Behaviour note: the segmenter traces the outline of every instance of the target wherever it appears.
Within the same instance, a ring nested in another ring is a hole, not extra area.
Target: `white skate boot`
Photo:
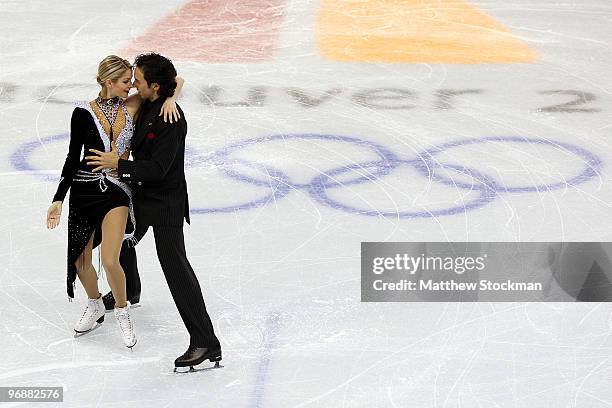
[[[97,299],[88,299],[88,302],[83,314],[76,324],[74,329],[77,334],[88,332],[93,329],[95,323],[102,323],[104,320],[105,307],[101,296]]]
[[[133,324],[129,312],[129,304],[122,308],[115,308],[114,313],[118,323],[122,336],[124,344],[130,349],[136,344],[137,340],[135,335],[134,330]]]

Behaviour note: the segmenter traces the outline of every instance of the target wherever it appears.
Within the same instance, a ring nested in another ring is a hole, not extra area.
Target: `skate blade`
[[[75,330],[74,338],[78,338],[84,335],[92,332],[97,329],[101,326],[101,323],[96,323],[96,325],[91,329],[87,331],[81,332],[76,332]]]
[[[218,362],[215,362],[215,366],[203,367],[175,367],[174,369],[174,373],[182,374],[191,373],[202,371],[206,371],[213,370],[225,367]]]

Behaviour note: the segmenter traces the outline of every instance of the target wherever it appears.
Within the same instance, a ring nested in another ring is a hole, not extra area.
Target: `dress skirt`
[[[82,175],[80,180],[75,178],[71,186],[69,201],[67,260],[67,291],[69,298],[74,298],[74,285],[77,275],[76,263],[92,235],[94,235],[93,248],[97,247],[100,243],[102,238],[102,222],[107,213],[114,208],[124,206],[129,208],[129,215],[127,221],[125,239],[133,240],[133,232],[135,228],[135,224],[131,202],[131,193],[125,184],[113,182],[99,173],[97,177]]]

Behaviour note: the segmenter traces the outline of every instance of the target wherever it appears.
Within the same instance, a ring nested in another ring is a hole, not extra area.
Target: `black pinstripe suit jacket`
[[[145,101],[141,108],[141,113],[136,122],[136,127],[132,140],[131,146],[133,161],[119,159],[118,173],[121,180],[131,183],[134,195],[134,206],[137,225],[150,225],[183,226],[183,219],[190,223],[187,187],[184,170],[185,144],[187,125],[182,109],[177,105],[181,117],[178,122],[171,123],[163,121],[159,114],[165,98],[159,98],[153,102]]]

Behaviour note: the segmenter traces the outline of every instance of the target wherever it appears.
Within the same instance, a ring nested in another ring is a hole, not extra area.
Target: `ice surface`
[[[611,317],[609,304],[435,303],[366,304],[360,302],[360,241],[611,241],[612,187],[609,168],[612,97],[611,80],[612,5],[605,1],[537,2],[533,0],[485,0],[469,2],[538,54],[536,62],[457,64],[345,61],[324,58],[319,48],[320,8],[331,2],[299,1],[190,2],[168,1],[128,2],[111,0],[103,2],[0,1],[0,180],[1,195],[0,284],[0,386],[64,386],[64,406],[383,407],[602,407],[612,405]],[[78,282],[75,302],[68,304],[65,292],[66,205],[61,227],[49,232],[43,222],[65,156],[71,101],[95,98],[97,64],[105,55],[144,46],[155,25],[168,41],[149,44],[151,49],[163,45],[187,83],[181,101],[189,125],[187,170],[193,225],[185,227],[187,250],[223,348],[225,368],[188,375],[172,374],[173,360],[185,350],[189,341],[157,262],[151,233],[137,246],[143,287],[142,307],[132,310],[139,341],[132,353],[122,346],[112,314],[98,330],[75,340],[72,330],[86,296]],[[497,183],[497,196],[485,200],[478,190],[483,178]],[[265,42],[260,49],[240,49],[241,39],[253,35]],[[214,43],[222,40],[230,49],[226,60]],[[396,164],[386,169],[380,162],[392,157]],[[433,173],[422,172],[425,158]],[[205,50],[194,57],[193,46]]]

